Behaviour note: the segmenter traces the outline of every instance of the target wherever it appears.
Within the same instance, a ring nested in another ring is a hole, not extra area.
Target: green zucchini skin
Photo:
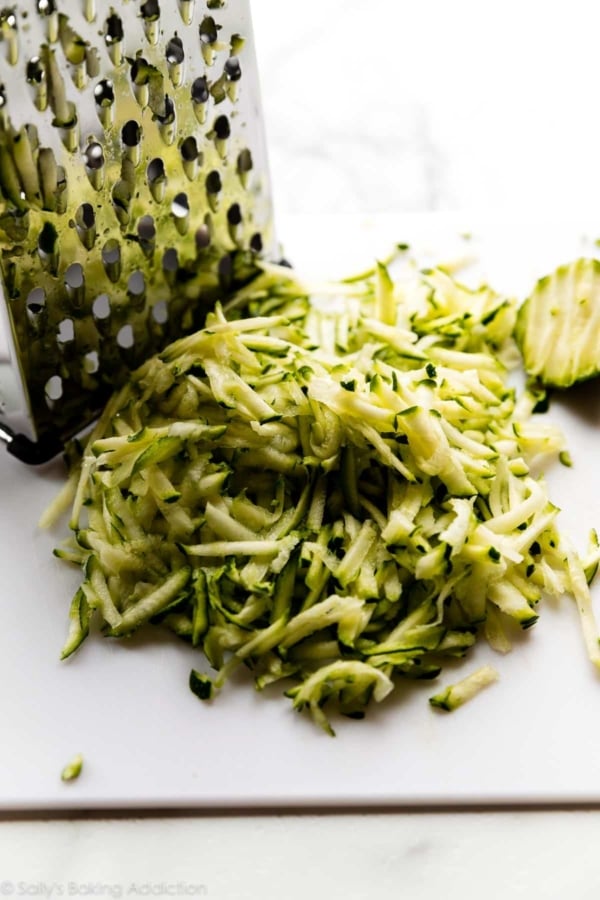
[[[549,387],[564,389],[597,376],[600,372],[600,261],[592,258],[580,258],[570,263],[559,266],[555,271],[540,279],[518,312],[515,330],[515,338],[523,356],[525,370],[530,377]]]

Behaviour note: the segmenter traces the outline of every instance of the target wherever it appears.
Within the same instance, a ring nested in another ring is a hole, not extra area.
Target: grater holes
[[[213,194],[217,194],[222,190],[222,185],[220,173],[216,170],[212,170],[208,175],[206,179],[206,188],[208,193]]]
[[[114,88],[113,82],[109,79],[102,79],[96,86],[94,89],[94,95],[96,104],[100,106],[108,106],[113,104],[115,99]]]
[[[179,37],[175,36],[169,43],[166,50],[166,59],[169,76],[174,87],[178,87],[183,83],[184,69],[184,54],[183,45]]]
[[[111,194],[113,210],[120,225],[125,226],[129,224],[130,218],[130,208],[133,191],[133,187],[130,182],[122,178],[114,186]]]
[[[238,157],[237,165],[238,172],[248,172],[252,170],[253,166],[252,154],[251,154],[250,150],[246,148],[241,151]]]
[[[142,129],[140,125],[137,121],[132,119],[125,123],[121,131],[121,141],[125,151],[125,158],[129,160],[134,166],[138,166],[141,156],[141,151]]]
[[[140,270],[135,270],[130,276],[127,283],[127,295],[132,307],[138,311],[142,309],[145,303],[146,295],[146,284],[144,276]]]
[[[153,241],[156,235],[156,228],[154,218],[149,215],[145,215],[138,220],[137,229],[138,236],[141,241]]]
[[[26,309],[31,319],[34,320],[44,311],[46,304],[46,297],[44,289],[40,287],[36,287],[29,292],[26,301]]]
[[[91,204],[86,202],[79,207],[76,213],[76,221],[83,229],[90,229],[94,227],[95,223],[95,215],[93,207]]]
[[[242,217],[241,208],[238,203],[233,203],[227,211],[227,217],[228,223],[232,226],[236,226],[240,225],[242,221]]]
[[[202,44],[207,45],[216,43],[218,39],[218,32],[222,26],[217,25],[214,18],[211,16],[205,16],[200,24],[199,29],[200,40]]]
[[[75,225],[78,236],[83,246],[88,250],[92,248],[96,238],[96,222],[94,209],[91,204],[86,202],[81,205],[77,210],[75,216]]]
[[[55,0],[37,0],[37,10],[40,15],[44,16],[48,16],[56,12],[56,5]]]
[[[201,75],[193,81],[191,88],[191,97],[194,104],[204,104],[208,102],[210,94],[207,78]]]
[[[229,120],[226,115],[221,115],[215,120],[213,128],[216,139],[223,141],[227,140],[231,134],[231,128]]]
[[[156,243],[156,225],[153,217],[149,215],[145,215],[138,220],[137,227],[137,232],[139,245],[146,258],[151,260],[154,254]]]
[[[100,364],[99,356],[97,351],[93,350],[84,355],[83,360],[83,366],[84,372],[90,375],[96,374],[99,370]]]
[[[153,320],[159,325],[164,325],[168,322],[169,314],[168,305],[166,300],[159,300],[153,307],[151,313]]]
[[[147,84],[149,79],[149,72],[150,68],[148,62],[142,55],[138,54],[135,59],[129,60],[130,64],[130,76],[133,83],[138,86],[142,86]]]
[[[181,143],[180,149],[180,153],[183,161],[191,163],[197,161],[200,154],[199,151],[196,139],[192,136],[190,136]]]
[[[92,305],[92,313],[96,320],[103,321],[109,318],[111,313],[110,300],[108,295],[104,293],[96,297]]]
[[[28,62],[26,66],[26,79],[29,84],[40,86],[46,79],[46,70],[44,65],[39,56],[33,56]]]
[[[129,72],[132,91],[137,102],[142,109],[150,105],[154,114],[165,116],[165,99],[162,89],[163,79],[162,72],[145,59],[139,52],[134,59],[127,59],[130,66]]]
[[[46,19],[46,28],[47,38],[50,43],[55,43],[58,39],[58,21],[57,8],[55,0],[37,0],[36,6],[38,14],[42,17]]]
[[[93,141],[89,143],[84,152],[84,162],[87,168],[93,170],[97,170],[103,167],[105,162],[103,148],[101,144]]]
[[[140,144],[142,136],[142,128],[136,120],[129,120],[123,127],[121,131],[121,139],[124,146],[128,148],[132,148],[136,147]]]
[[[62,398],[63,394],[63,382],[61,377],[57,373],[48,379],[45,384],[44,389],[47,406],[51,409],[56,402]]]
[[[86,173],[90,182],[95,189],[99,190],[103,187],[104,181],[105,159],[102,145],[96,141],[91,141],[84,150],[83,157]]]
[[[182,166],[185,174],[190,181],[194,180],[197,175],[199,168],[203,162],[203,155],[200,151],[195,137],[190,136],[183,140],[180,146],[180,154],[182,162]]]
[[[144,29],[147,40],[152,45],[156,45],[159,34],[160,6],[158,0],[146,0],[140,7],[140,11],[143,22]]]
[[[253,234],[250,240],[249,245],[251,250],[256,253],[261,253],[263,250],[263,239],[261,234],[257,232],[258,233]]]
[[[205,249],[210,245],[212,238],[212,232],[210,220],[207,216],[208,220],[196,230],[195,239],[196,247],[197,251],[201,251]]]
[[[221,158],[225,160],[227,149],[227,142],[231,134],[231,128],[229,118],[225,115],[220,115],[215,120],[213,125],[212,134],[216,150]]]
[[[171,205],[171,212],[177,229],[180,234],[184,234],[188,231],[189,223],[190,206],[188,196],[183,192],[179,192],[174,198]]]
[[[160,6],[158,0],[145,0],[140,9],[141,16],[145,19],[149,19],[151,20],[159,18],[160,14]]]
[[[157,157],[150,161],[147,170],[147,176],[150,183],[154,183],[160,179],[165,177],[165,173],[164,164],[161,158]]]
[[[116,336],[116,341],[119,347],[126,350],[131,349],[134,345],[135,341],[133,329],[130,324],[126,324],[121,327]]]
[[[242,71],[240,62],[237,54],[243,48],[243,40],[240,35],[233,35],[230,44],[230,56],[226,61],[223,68],[223,72],[219,79],[212,85],[211,92],[217,103],[221,102],[227,98],[235,105],[238,97],[238,87],[242,77]]]
[[[227,116],[217,116],[213,126],[213,131],[217,145],[219,141],[227,141],[231,136],[231,125]]]
[[[227,223],[229,235],[231,239],[234,243],[239,244],[241,239],[243,218],[240,205],[236,202],[231,205],[227,210]]]
[[[105,22],[104,35],[105,43],[109,46],[123,41],[124,37],[124,33],[123,24],[121,19],[113,10],[107,18]]]
[[[55,252],[58,241],[58,234],[53,224],[49,222],[45,222],[41,230],[38,240],[38,247],[40,251],[47,255],[49,255]]]
[[[167,63],[172,66],[179,65],[183,63],[185,56],[182,40],[176,33],[173,38],[170,39],[166,47],[165,56]]]
[[[236,82],[240,80],[242,76],[241,66],[237,56],[231,56],[226,60],[224,67],[224,73],[229,82]]]
[[[43,269],[55,275],[58,271],[59,257],[58,234],[53,224],[49,222],[45,222],[40,232],[38,239],[38,255]]]
[[[161,202],[164,197],[167,182],[167,178],[163,160],[159,157],[155,157],[148,165],[146,174],[149,188],[155,201]]]
[[[253,160],[252,155],[249,149],[245,148],[238,154],[236,165],[237,174],[243,187],[247,188],[251,172],[253,169]]]
[[[27,83],[31,86],[33,93],[34,104],[39,111],[45,111],[48,105],[48,85],[47,81],[46,68],[40,56],[33,56],[28,61],[26,67],[25,75]],[[6,98],[3,92],[4,102],[1,104],[5,106]],[[4,89],[4,84],[1,88]]]
[[[64,282],[67,295],[73,306],[80,307],[83,301],[85,294],[85,279],[83,267],[80,263],[72,263],[66,270],[64,278]]]
[[[94,89],[94,96],[98,117],[105,130],[113,124],[115,96],[113,82],[109,79],[103,79],[97,83]]]
[[[183,43],[180,37],[176,34],[169,40],[165,49],[165,55],[169,76],[174,86],[177,87],[183,82],[183,66],[185,55]]]
[[[222,183],[220,173],[216,170],[212,170],[207,176],[205,185],[206,189],[207,199],[210,207],[213,212],[217,211],[219,204],[219,196],[222,189]]]
[[[189,199],[185,193],[182,192],[177,194],[173,200],[171,207],[171,212],[175,218],[184,218],[188,216],[190,208],[189,203]]]
[[[57,344],[62,345],[73,342],[75,338],[75,332],[73,319],[65,318],[59,324],[57,331],[56,338]]]
[[[176,108],[173,98],[166,94],[164,98],[162,112],[155,112],[153,118],[158,124],[159,132],[164,143],[168,146],[172,144],[176,135]]]
[[[162,269],[166,282],[171,286],[175,284],[179,267],[179,262],[177,250],[174,248],[170,248],[165,251],[162,260]]]
[[[210,66],[214,64],[218,47],[218,33],[222,26],[217,24],[212,16],[205,16],[202,21],[199,27],[200,46],[205,65]]]
[[[145,290],[145,280],[143,274],[140,270],[136,270],[129,276],[127,289],[129,293],[135,296],[140,296]]]
[[[119,243],[116,239],[112,238],[107,241],[103,246],[101,255],[104,268],[108,278],[114,283],[118,282],[121,272],[121,249]]]
[[[206,77],[200,76],[194,80],[191,86],[191,97],[193,109],[196,117],[200,124],[204,124],[206,120],[206,115],[207,105],[210,95],[210,90]]]
[[[124,30],[121,18],[113,11],[112,11],[105,21],[104,30],[104,40],[111,60],[115,66],[120,65],[123,57],[122,48],[124,37]]]
[[[16,297],[8,312],[22,329],[24,379],[38,408],[40,429],[72,420],[85,408],[85,391],[100,389],[97,365],[103,382],[118,381],[131,363],[139,363],[141,355],[200,320],[203,305],[218,295],[219,279],[236,278],[240,248],[240,279],[245,279],[250,235],[256,230],[251,200],[240,188],[235,162],[242,147],[251,146],[244,121],[245,107],[236,108],[229,89],[237,77],[235,54],[229,21],[222,21],[216,4],[177,0],[184,16],[195,14],[187,31],[174,7],[168,10],[160,0],[162,33],[154,49],[144,39],[140,9],[152,13],[151,5],[140,1],[100,4],[97,0],[49,1],[47,19],[26,23],[38,27],[39,41],[23,44],[18,72],[32,121],[40,121],[39,140],[29,137],[35,165],[31,179],[40,181],[24,235],[24,266],[17,260],[10,275],[8,260],[4,266],[7,298]],[[70,64],[62,47],[59,11],[83,38],[90,41],[85,54],[89,121],[71,83],[72,67],[79,64],[70,49]],[[56,113],[49,56],[61,75],[56,91],[66,93],[80,119],[76,151],[71,159],[43,144],[60,147],[59,137],[72,120]],[[212,16],[225,27],[203,34],[219,57],[212,71],[202,64],[199,24]],[[148,74],[149,101],[143,111],[134,100],[130,68],[136,53],[148,62],[134,73],[143,81]],[[64,397],[51,416],[44,406],[44,383],[55,372],[64,379]],[[166,149],[157,135],[169,112],[165,98],[167,92],[175,101],[178,132],[170,149]],[[144,313],[136,314],[127,293],[143,297],[127,279],[137,269],[145,277]],[[229,165],[221,164],[212,140],[224,138],[230,122]],[[218,78],[224,83],[227,102],[217,107],[209,90]],[[57,227],[54,238],[46,234],[39,247],[48,264],[43,266],[38,255],[38,240],[46,219]],[[84,279],[65,278],[68,265],[78,260],[82,264]],[[121,44],[122,61],[118,69],[109,62],[112,45]],[[127,330],[117,345],[117,332],[130,321],[135,338],[130,350]],[[191,108],[206,105],[206,123],[199,127]],[[1,75],[8,92],[9,113],[15,103],[10,75]],[[35,114],[44,87],[48,95],[47,115]],[[21,30],[21,3],[5,0],[0,5],[16,9]],[[113,199],[123,214],[120,229],[110,205]],[[243,244],[229,239],[228,228],[239,228]],[[4,110],[2,131],[12,139],[11,125]],[[140,160],[135,167],[127,151],[140,147]],[[206,216],[210,192],[219,210]],[[30,18],[37,19],[34,0],[26,0]],[[84,354],[96,347],[97,359],[84,363]],[[14,126],[16,138],[24,128],[19,117]],[[186,225],[186,238],[180,237],[175,227]],[[248,76],[244,55],[239,54],[243,73]],[[42,290],[24,303],[37,284]],[[28,201],[32,192],[20,183]],[[15,216],[21,209],[15,192]],[[16,150],[29,149],[24,139]],[[174,69],[182,65],[181,82]],[[66,192],[65,168],[70,182]]]
[[[167,94],[164,99],[164,111],[161,113],[156,113],[155,116],[160,125],[165,125],[171,124],[174,122],[176,115],[176,111],[175,104],[172,98]]]

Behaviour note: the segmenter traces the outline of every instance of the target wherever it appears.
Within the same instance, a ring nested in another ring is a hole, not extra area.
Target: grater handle
[[[50,435],[45,437],[43,441],[37,442],[31,440],[24,435],[16,433],[8,426],[0,420],[0,441],[6,444],[7,452],[14,456],[22,462],[31,466],[41,465],[50,461],[64,449],[62,443],[57,438]]]

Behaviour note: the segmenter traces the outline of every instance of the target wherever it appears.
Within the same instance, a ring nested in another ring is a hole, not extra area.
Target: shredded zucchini
[[[81,647],[93,625],[118,638],[153,624],[168,628],[198,649],[199,668],[191,671],[190,688],[201,700],[212,699],[236,666],[248,667],[258,689],[282,680],[296,710],[308,709],[317,723],[332,732],[326,709],[361,718],[370,701],[383,701],[400,678],[435,678],[448,658],[464,657],[481,633],[499,650],[508,650],[507,621],[532,626],[543,594],[575,594],[591,659],[599,663],[598,642],[586,581],[597,565],[597,550],[591,550],[585,566],[556,530],[556,508],[530,467],[531,461],[565,452],[564,440],[553,428],[528,421],[535,401],[517,397],[507,378],[515,353],[516,302],[485,288],[469,290],[441,269],[405,272],[397,282],[381,262],[364,275],[311,291],[288,269],[269,266],[224,309],[215,307],[204,329],[171,345],[136,371],[97,423],[71,479],[71,540],[56,555],[83,568],[83,583],[72,604],[64,657]],[[478,676],[450,689],[454,706],[482,682]],[[203,656],[215,673],[200,672]]]
[[[80,754],[76,754],[67,765],[65,765],[61,773],[61,779],[66,782],[75,781],[80,775],[83,768],[83,756]]]
[[[498,672],[492,666],[482,666],[458,682],[444,689],[429,699],[431,706],[448,712],[453,711],[470,700],[486,687],[498,679]]]

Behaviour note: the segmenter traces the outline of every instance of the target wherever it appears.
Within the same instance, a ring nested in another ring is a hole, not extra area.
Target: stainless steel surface
[[[31,437],[56,432],[67,437],[92,417],[106,395],[132,368],[165,343],[200,324],[206,307],[251,276],[258,255],[274,249],[269,179],[248,0],[130,0],[114,7],[88,0],[26,0],[16,7],[0,11],[0,190],[5,201],[0,216],[0,246],[4,317],[13,368],[10,378],[0,367],[0,395],[19,396],[17,405],[29,415]]]

